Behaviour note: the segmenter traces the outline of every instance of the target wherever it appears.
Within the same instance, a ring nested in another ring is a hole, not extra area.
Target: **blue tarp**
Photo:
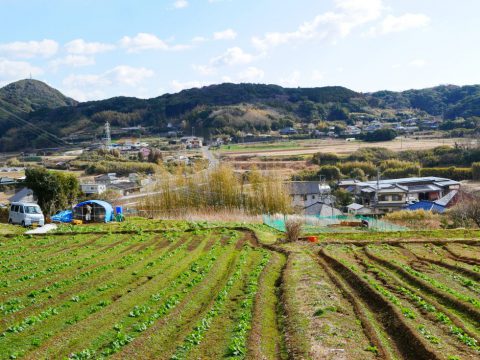
[[[90,204],[95,204],[100,206],[104,208],[105,210],[105,222],[110,222],[114,220],[114,211],[112,205],[107,202],[100,200],[89,200],[84,202],[83,202],[76,205],[75,208],[84,206]]]
[[[410,205],[405,209],[413,211],[416,210],[420,210],[431,211],[437,213],[441,213],[445,212],[445,207],[437,204],[435,202],[427,201],[420,201],[418,202]]]
[[[69,223],[72,221],[73,217],[73,212],[70,210],[66,210],[58,213],[51,217],[51,220],[54,222]]]

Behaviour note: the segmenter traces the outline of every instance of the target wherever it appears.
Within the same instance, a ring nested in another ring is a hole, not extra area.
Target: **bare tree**
[[[455,207],[450,210],[449,214],[455,224],[458,224],[464,227],[474,224],[478,227],[480,227],[480,195],[475,194],[470,194],[463,198]]]
[[[300,220],[296,219],[289,219],[285,221],[286,235],[286,241],[289,242],[293,242],[298,241],[299,238],[302,232],[303,224]]]

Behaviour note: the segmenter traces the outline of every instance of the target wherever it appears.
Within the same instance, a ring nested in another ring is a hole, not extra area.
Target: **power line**
[[[50,141],[55,143],[58,145],[70,145],[69,143],[55,135],[39,127],[28,121],[9,111],[5,109],[0,107],[0,111],[1,110],[7,114],[29,126],[33,129],[30,130],[34,129],[41,133],[50,137],[49,139]],[[4,101],[5,100],[0,99],[1,102],[6,103],[9,105],[11,105]],[[27,112],[21,109],[19,109],[22,111]]]

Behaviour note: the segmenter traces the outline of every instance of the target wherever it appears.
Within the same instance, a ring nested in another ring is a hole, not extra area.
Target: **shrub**
[[[332,181],[341,179],[342,175],[342,174],[339,168],[335,166],[331,165],[325,165],[321,167],[317,173],[317,175],[321,176],[325,176],[326,180],[328,181]]]
[[[420,176],[432,176],[448,178],[459,181],[462,180],[468,180],[472,179],[472,168],[462,168],[451,167],[447,168],[421,168],[419,172]]]
[[[450,209],[449,214],[454,223],[463,227],[469,227],[472,223],[479,227],[480,227],[480,195],[470,195],[470,197],[461,201],[454,207]]]
[[[475,162],[477,163],[473,163],[471,167],[472,171],[472,179],[475,180],[480,180],[480,162]]]
[[[298,241],[299,238],[302,232],[303,224],[300,220],[294,219],[289,219],[285,222],[286,236],[286,240],[289,242],[293,242]]]
[[[391,129],[380,129],[366,134],[362,136],[364,141],[370,142],[389,141],[394,140],[397,136],[397,134],[395,130]]]
[[[342,173],[351,177],[352,177],[352,171],[355,169],[361,169],[367,177],[372,177],[376,176],[377,170],[375,166],[372,162],[366,161],[348,161],[350,162],[346,162],[337,164],[337,165],[341,172]]]
[[[385,170],[382,174],[383,179],[387,179],[404,178],[414,176],[418,176],[420,170],[420,166],[418,165],[419,166],[414,166],[402,168],[393,168]]]
[[[365,181],[367,178],[365,173],[362,169],[358,168],[354,168],[350,173],[350,177],[356,180]]]
[[[339,162],[340,158],[337,154],[333,153],[324,153],[320,152],[313,155],[312,160],[313,163],[319,165],[334,165],[338,162]]]

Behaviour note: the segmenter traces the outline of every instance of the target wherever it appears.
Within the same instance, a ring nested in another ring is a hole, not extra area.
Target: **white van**
[[[26,203],[16,202],[11,204],[9,213],[9,217],[8,222],[11,224],[20,224],[23,226],[31,226],[35,224],[42,226],[45,224],[45,219],[43,214],[38,204],[32,203]]]

